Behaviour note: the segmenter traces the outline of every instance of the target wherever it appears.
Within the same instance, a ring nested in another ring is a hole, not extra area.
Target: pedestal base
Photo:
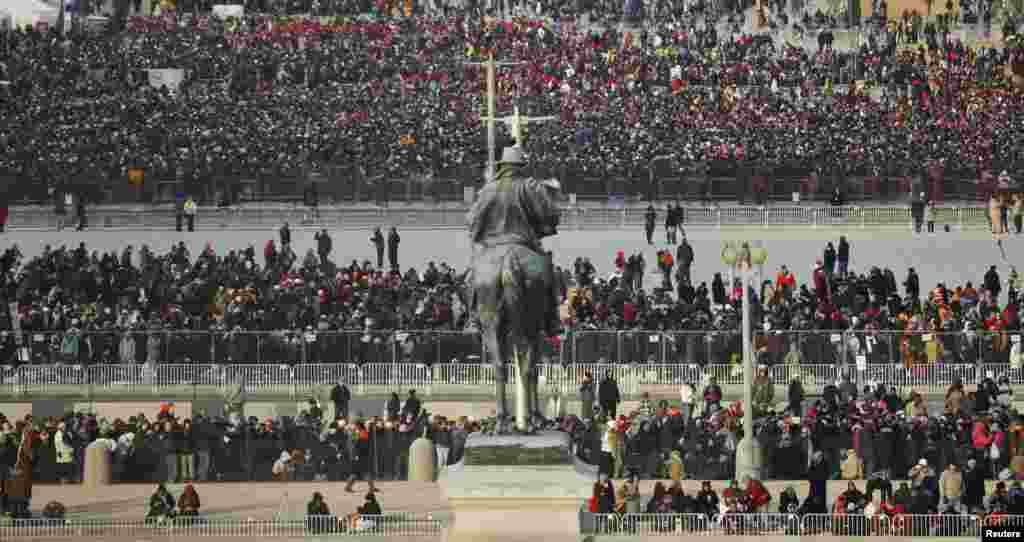
[[[472,434],[467,442],[464,461],[445,470],[439,481],[443,493],[450,503],[453,517],[446,531],[446,542],[527,542],[584,540],[579,527],[580,512],[596,478],[590,470],[576,465],[570,454],[568,434],[547,431],[538,435],[490,437]]]
[[[574,497],[537,499],[531,498],[500,498],[449,499],[454,516],[445,533],[444,542],[538,542],[543,540],[560,541],[570,541],[583,540],[579,527],[580,510],[582,499]]]

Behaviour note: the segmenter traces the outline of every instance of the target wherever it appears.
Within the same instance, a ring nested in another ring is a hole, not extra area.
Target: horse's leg
[[[507,353],[503,343],[498,337],[495,325],[484,328],[483,339],[489,355],[489,360],[495,371],[496,409],[496,433],[503,433],[507,431],[505,419],[508,414],[506,395],[506,383],[507,379],[504,361]]]
[[[530,363],[528,351],[523,349],[517,340],[513,347],[513,354],[518,371],[517,380],[516,423],[517,429],[522,432],[528,432],[530,429],[529,419],[530,397],[530,377],[529,373]]]
[[[544,418],[541,401],[539,393],[539,375],[541,356],[541,350],[539,341],[535,341],[530,347],[528,364],[530,368],[530,380],[529,384],[530,402],[529,408],[531,417],[541,422]]]

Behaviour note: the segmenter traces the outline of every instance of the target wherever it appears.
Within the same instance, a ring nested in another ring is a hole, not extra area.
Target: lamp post
[[[721,256],[723,262],[739,275],[741,280],[743,371],[744,380],[743,391],[743,439],[738,443],[735,468],[735,479],[740,479],[744,476],[760,480],[762,464],[761,451],[753,434],[753,382],[754,378],[752,332],[749,291],[753,265],[762,266],[767,259],[767,250],[759,245],[752,249],[747,241],[738,246],[728,241],[723,248]]]

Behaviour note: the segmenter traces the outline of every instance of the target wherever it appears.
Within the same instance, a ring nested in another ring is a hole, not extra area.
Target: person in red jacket
[[[636,320],[637,316],[637,311],[635,305],[631,301],[627,301],[623,303],[623,322],[628,326],[632,327]]]
[[[995,438],[990,429],[991,419],[988,415],[977,418],[972,431],[972,446],[980,469],[984,472],[988,471],[988,467],[991,463],[990,448],[993,443]]]
[[[824,302],[828,301],[830,297],[828,288],[827,277],[823,268],[821,261],[818,261],[813,272],[813,278],[815,289],[815,293],[819,302]]]
[[[272,268],[276,265],[277,257],[277,250],[273,239],[269,239],[265,245],[264,252],[264,256],[267,268]]]
[[[794,293],[796,292],[797,288],[795,276],[788,270],[787,266],[783,265],[777,275],[775,289],[778,294],[787,300],[791,300]]]
[[[990,420],[989,416],[982,416],[975,422],[972,434],[972,443],[976,453],[987,456],[987,450],[992,443],[994,438],[989,428]]]
[[[896,501],[894,495],[893,495],[880,505],[881,512],[891,519],[895,520],[898,517],[905,514],[905,508],[903,504]]]
[[[761,513],[765,511],[772,499],[770,494],[762,482],[747,476],[744,477],[747,497],[749,502],[749,512],[756,513]]]

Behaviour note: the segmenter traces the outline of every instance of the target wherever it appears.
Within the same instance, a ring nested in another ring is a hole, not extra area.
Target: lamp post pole
[[[761,451],[753,434],[754,416],[753,396],[754,370],[752,335],[752,320],[750,304],[752,300],[750,294],[753,265],[761,266],[767,260],[767,251],[759,246],[752,250],[747,242],[737,248],[731,243],[727,243],[722,253],[722,260],[740,277],[741,283],[742,324],[743,372],[743,437],[737,445],[737,452],[735,468],[735,480],[748,476],[752,479],[760,479],[762,466]]]
[[[753,421],[753,382],[754,378],[752,349],[750,295],[750,272],[749,268],[740,271],[742,286],[742,325],[743,361],[744,367],[743,376],[744,380],[743,401],[743,426],[744,436],[741,442],[743,455],[748,463],[742,465],[738,454],[736,468],[736,478],[740,479],[744,474],[755,477],[753,462],[754,454]],[[739,446],[736,453],[740,453]]]
[[[525,63],[512,61],[502,62],[496,61],[492,52],[486,62],[466,62],[467,65],[483,66],[485,71],[487,94],[487,117],[480,119],[487,121],[487,132],[488,164],[486,178],[488,182],[494,178],[496,167],[496,121],[501,120],[497,115],[496,106],[497,85],[496,80],[498,67],[505,66],[515,66]]]

